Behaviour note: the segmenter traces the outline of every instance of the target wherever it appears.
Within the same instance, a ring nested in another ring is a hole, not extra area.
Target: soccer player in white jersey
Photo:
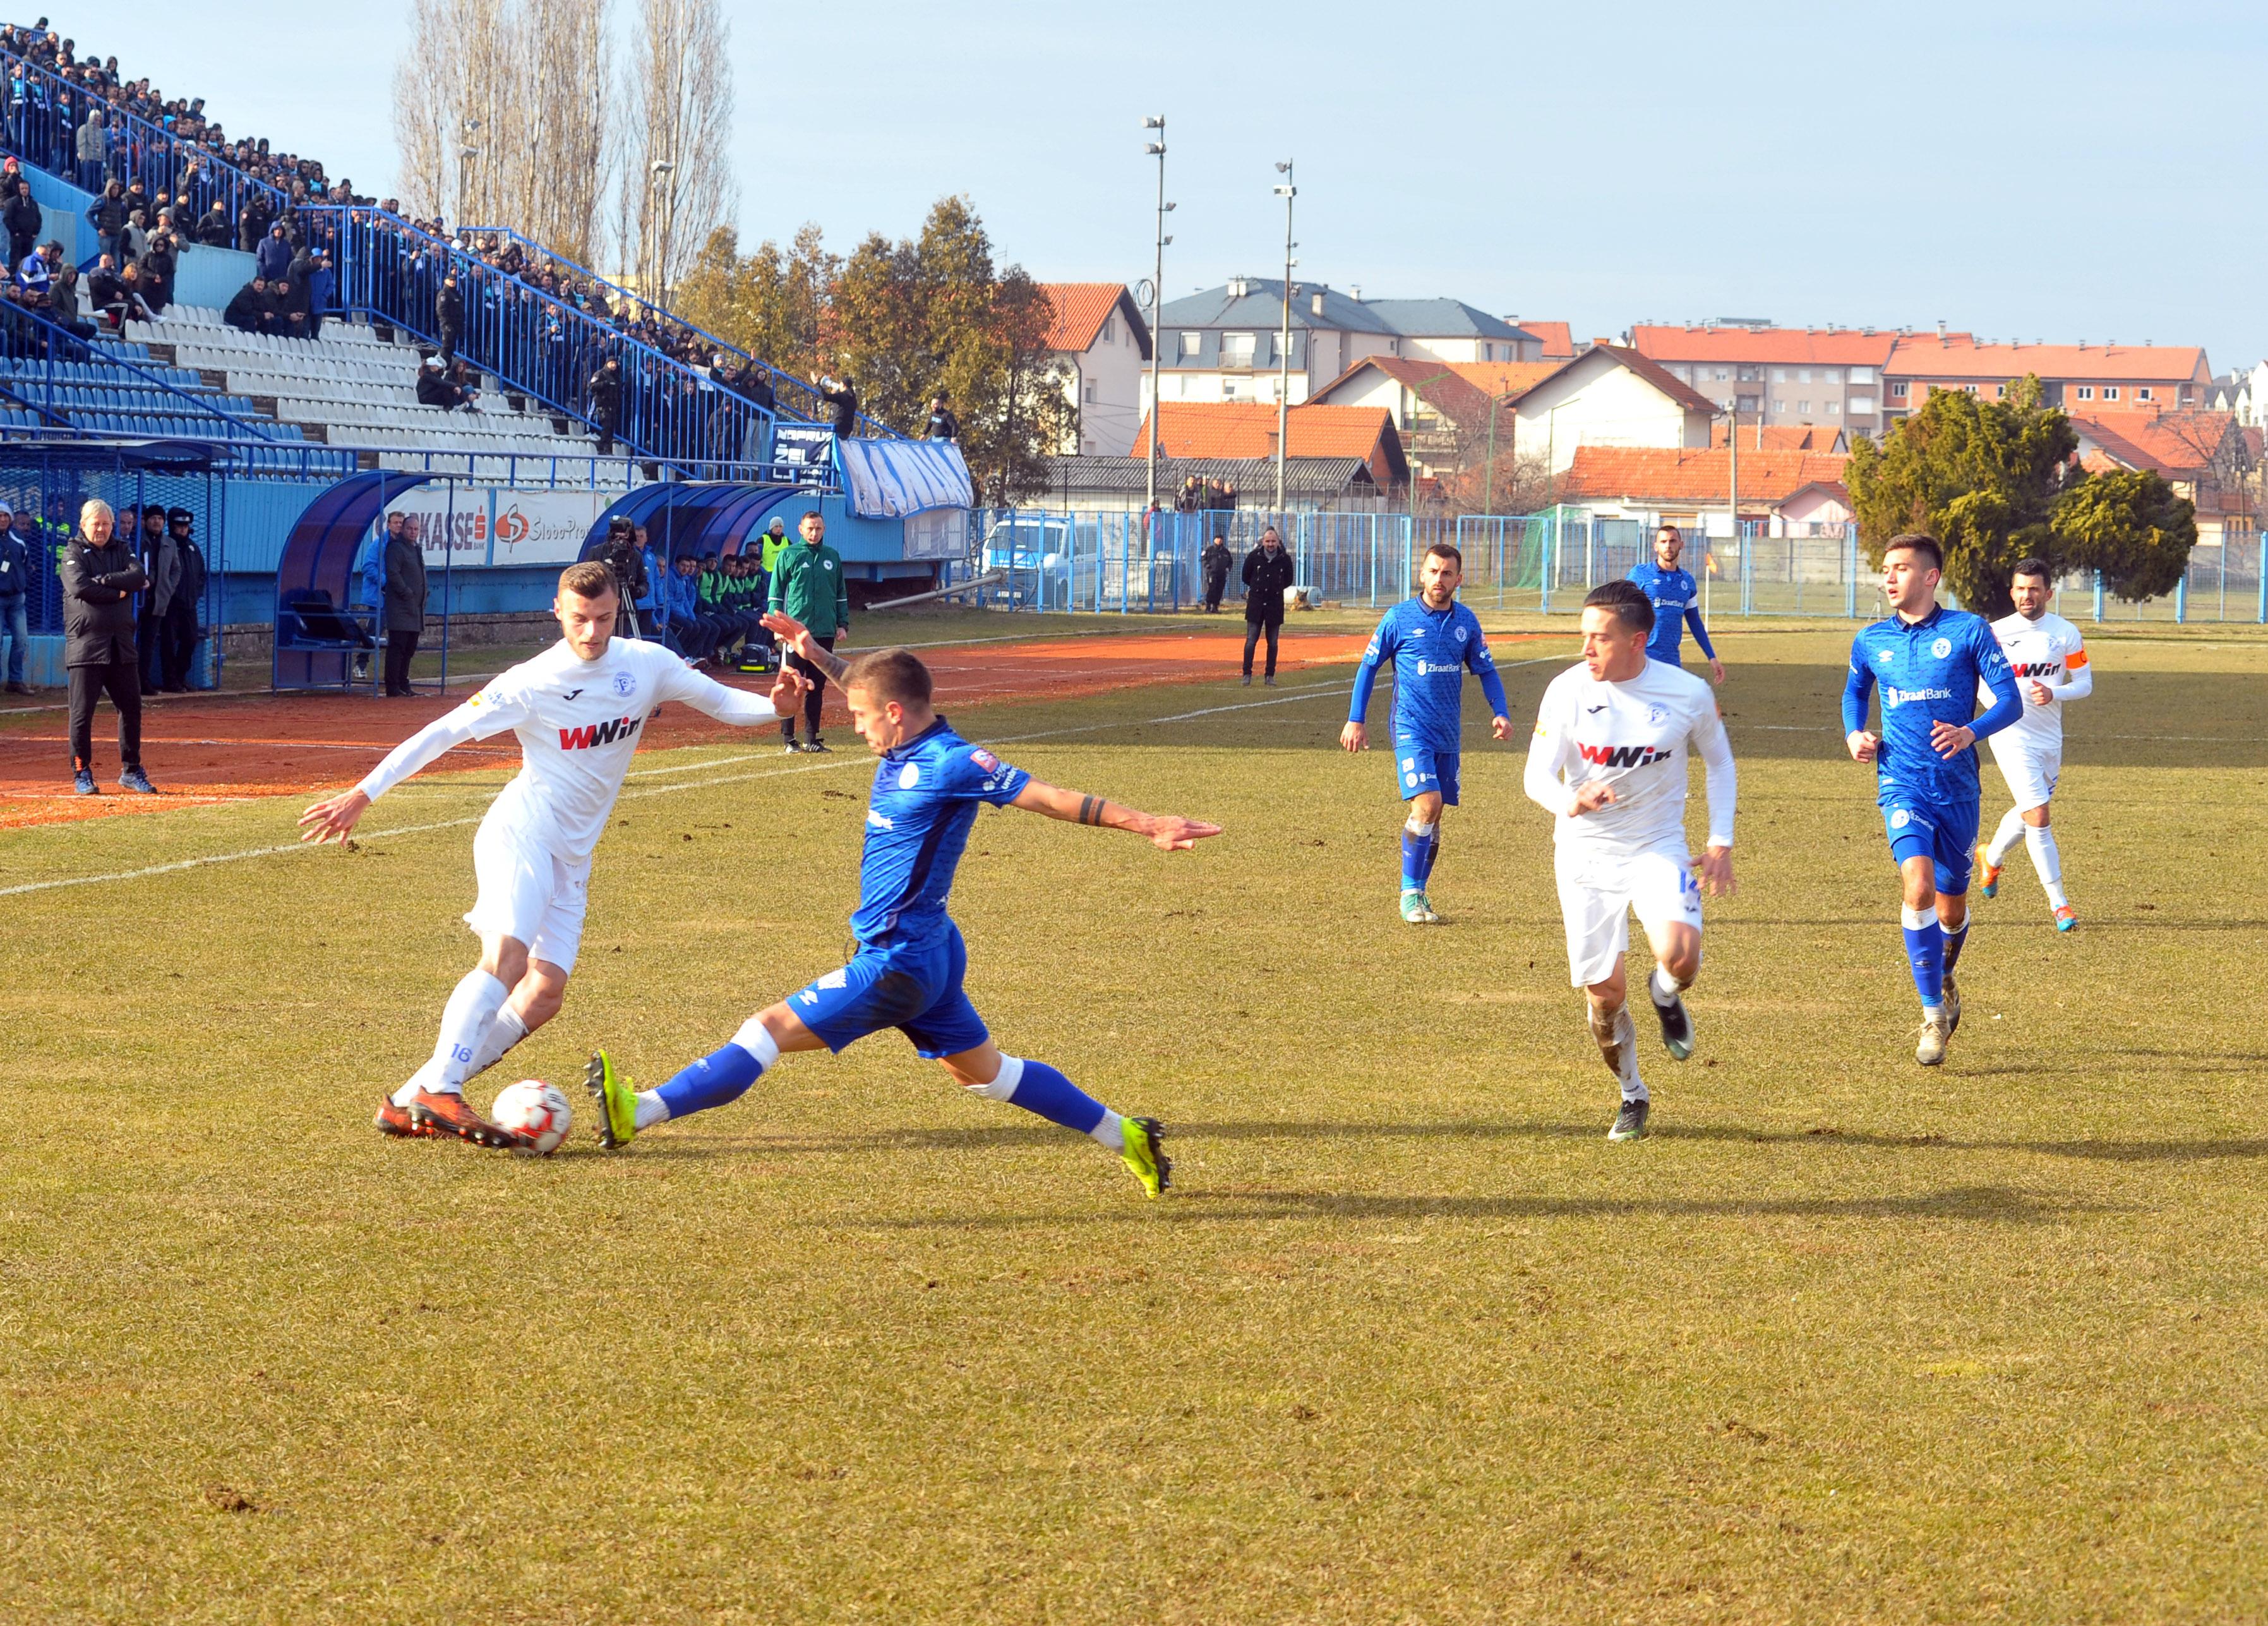
[[[1995,897],[2005,860],[2020,838],[2024,843],[2045,892],[2058,932],[2072,931],[2078,920],[2063,888],[2059,852],[2051,826],[2051,799],[2058,781],[2062,753],[2062,706],[2091,693],[2094,676],[2078,627],[2048,610],[2051,591],[2048,565],[2032,557],[2016,565],[2010,587],[2015,610],[1991,625],[2026,701],[2019,721],[1988,737],[1988,744],[2014,800],[1989,841],[1977,849],[1984,898]]]
[[[1627,1009],[1624,965],[1630,912],[1636,910],[1657,960],[1647,986],[1666,1047],[1675,1061],[1693,1053],[1693,1029],[1681,994],[1694,981],[1701,960],[1702,893],[1730,894],[1735,887],[1731,860],[1737,780],[1732,753],[1708,683],[1647,655],[1654,609],[1638,585],[1616,580],[1590,592],[1581,615],[1583,661],[1554,679],[1543,695],[1526,767],[1525,787],[1530,797],[1556,816],[1555,862],[1572,983],[1587,990],[1589,1031],[1621,1088],[1621,1106],[1607,1138],[1629,1141],[1646,1135],[1651,1098],[1637,1068],[1635,1024]],[[1697,879],[1684,827],[1689,744],[1705,759],[1709,834]]]
[[[447,999],[433,1056],[378,1107],[376,1127],[392,1136],[454,1134],[482,1146],[519,1147],[521,1137],[487,1120],[464,1100],[463,1086],[559,1010],[579,945],[592,855],[617,798],[644,724],[665,701],[679,700],[721,721],[743,726],[774,721],[795,706],[805,683],[787,673],[766,698],[728,688],[695,672],[660,644],[614,636],[621,601],[608,567],[593,560],[564,571],[554,606],[562,641],[502,674],[468,700],[401,743],[352,789],[314,804],[300,818],[305,840],[343,840],[372,802],[458,745],[513,729],[522,748],[523,765],[483,817],[472,845],[478,898],[465,920],[481,937],[481,960]]]

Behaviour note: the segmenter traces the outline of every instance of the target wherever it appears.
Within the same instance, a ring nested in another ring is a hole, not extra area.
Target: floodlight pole
[[[1162,251],[1170,240],[1165,233],[1166,216],[1173,206],[1165,198],[1166,118],[1162,115],[1145,117],[1143,129],[1158,132],[1156,139],[1145,144],[1145,152],[1158,159],[1154,262],[1149,316],[1152,351],[1150,372],[1151,389],[1145,527],[1151,523],[1147,517],[1156,503],[1162,403],[1159,387],[1163,339],[1159,320],[1162,313]]]
[[[1294,266],[1293,209],[1296,195],[1292,160],[1285,160],[1275,166],[1285,180],[1273,188],[1276,195],[1285,198],[1286,218],[1282,323],[1279,342],[1278,425],[1277,436],[1275,508],[1280,517],[1285,506],[1285,465],[1288,418],[1289,344],[1294,291],[1291,275]]]

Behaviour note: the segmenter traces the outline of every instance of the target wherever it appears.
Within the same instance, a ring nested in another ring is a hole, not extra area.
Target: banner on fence
[[[608,499],[593,491],[526,491],[484,488],[450,488],[439,484],[417,487],[390,502],[384,513],[416,517],[428,567],[476,568],[573,564]]]

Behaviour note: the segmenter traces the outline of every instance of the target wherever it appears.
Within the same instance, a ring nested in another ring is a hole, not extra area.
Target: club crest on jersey
[[[1458,642],[1462,644],[1468,640],[1468,632],[1466,628],[1460,626],[1455,629],[1455,636]]]
[[[1578,743],[1580,753],[1586,761],[1601,767],[1632,767],[1646,765],[1666,759],[1672,752],[1660,747],[1635,745],[1616,746],[1594,745]]]
[[[636,734],[644,720],[643,716],[633,715],[575,728],[559,729],[560,747],[563,750],[589,749],[611,743]]]
[[[618,672],[613,676],[612,685],[614,691],[619,697],[627,698],[635,693],[637,684],[635,676],[628,672]]]
[[[1903,808],[1893,811],[1890,821],[1891,826],[1895,829],[1904,829],[1909,823],[1911,817],[1908,811]]]
[[[899,787],[903,790],[909,790],[917,785],[920,778],[920,771],[918,763],[909,761],[902,767],[897,781]]]
[[[1949,639],[1940,637],[1933,641],[1931,647],[1931,652],[1933,657],[1940,659],[1947,658],[1950,654],[1952,647]]]
[[[1647,719],[1650,725],[1660,726],[1668,720],[1669,713],[1666,707],[1659,704],[1650,704],[1647,710]]]

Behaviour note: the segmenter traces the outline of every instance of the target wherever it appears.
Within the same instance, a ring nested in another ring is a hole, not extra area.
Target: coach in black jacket
[[[1241,578],[1247,588],[1246,617],[1247,628],[1243,655],[1243,684],[1250,684],[1256,645],[1264,632],[1267,643],[1265,681],[1268,686],[1274,686],[1280,629],[1285,612],[1285,591],[1293,583],[1294,565],[1273,526],[1264,530],[1260,543],[1244,559]]]
[[[384,664],[385,694],[404,698],[413,694],[409,669],[422,634],[428,587],[421,531],[421,515],[409,514],[399,535],[390,535],[386,543],[384,609],[387,645]]]
[[[118,713],[122,789],[144,794],[154,794],[140,761],[141,703],[133,595],[151,584],[125,542],[114,536],[115,516],[108,504],[96,499],[83,505],[79,529],[67,545],[59,568],[65,598],[66,664],[69,670],[70,738],[77,794],[95,795],[91,753],[92,719],[97,697],[107,691]]]

